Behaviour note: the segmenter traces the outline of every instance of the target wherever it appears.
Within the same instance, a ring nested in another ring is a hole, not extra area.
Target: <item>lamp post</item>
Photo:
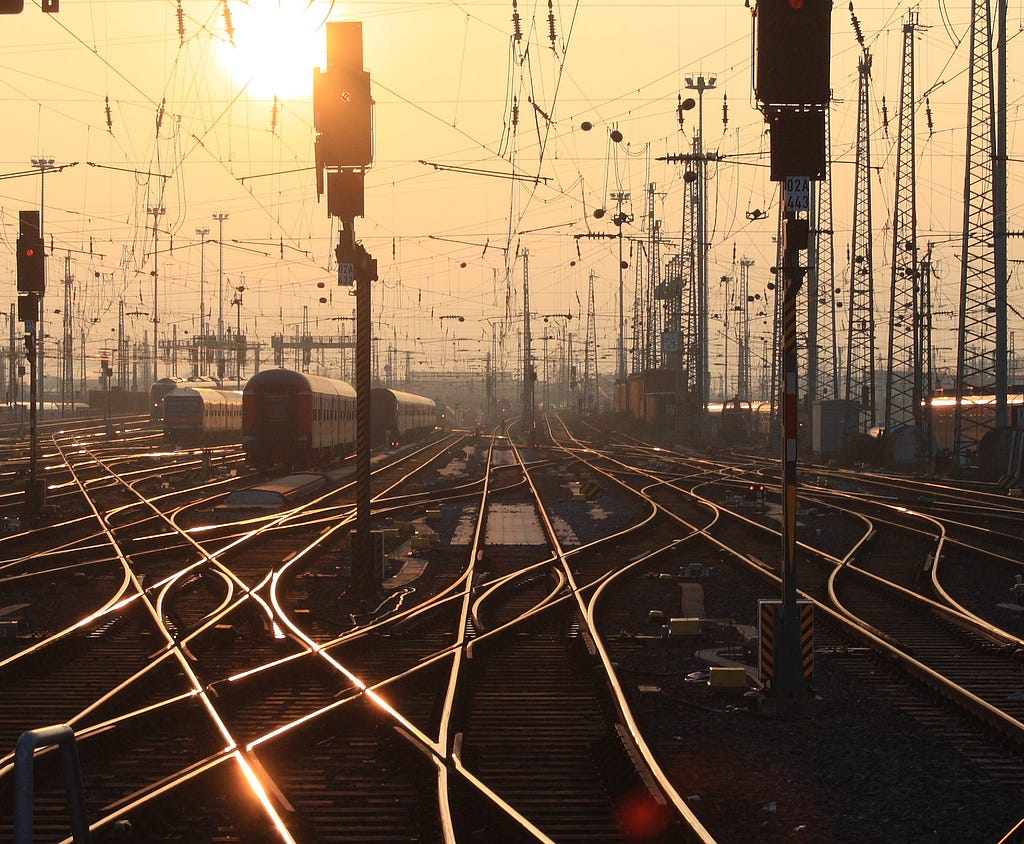
[[[201,377],[206,374],[206,345],[207,341],[205,295],[205,238],[210,232],[209,227],[200,227],[195,229],[195,233],[201,237],[200,296],[200,321],[199,362],[198,373]]]
[[[165,208],[161,206],[149,206],[148,213],[153,215],[154,250],[153,284],[153,368],[152,379],[154,383],[158,379],[158,326],[159,322],[158,309],[158,225],[159,217],[165,213]]]

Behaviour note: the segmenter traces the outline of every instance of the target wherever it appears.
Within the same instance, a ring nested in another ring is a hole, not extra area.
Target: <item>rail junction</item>
[[[5,462],[0,574],[0,778],[0,836],[17,840],[73,841],[84,822],[92,841],[556,842],[1009,841],[1018,833],[1024,774],[1024,597],[1019,594],[1022,502],[994,487],[801,466],[798,548],[800,598],[813,608],[812,692],[797,712],[773,707],[758,602],[779,595],[779,463],[754,454],[684,454],[549,415],[540,443],[523,443],[515,423],[488,433],[443,433],[374,459],[372,488],[378,583],[367,595],[350,589],[353,492],[348,465],[326,466],[324,487],[269,511],[231,513],[220,506],[232,492],[267,481],[246,468],[239,446],[170,450],[142,419],[128,419],[113,438],[99,428],[42,428],[40,460],[48,467],[48,525],[23,531],[14,516],[22,468],[13,456]],[[28,818],[16,765],[19,738],[58,725],[69,726],[81,765],[81,800],[67,794],[61,753],[48,737],[28,757],[34,766]]]

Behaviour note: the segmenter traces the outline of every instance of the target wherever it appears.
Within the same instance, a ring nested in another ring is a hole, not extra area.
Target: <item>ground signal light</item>
[[[757,51],[755,91],[758,101],[767,106],[826,106],[830,99],[830,39],[832,0],[756,0],[756,43]]]

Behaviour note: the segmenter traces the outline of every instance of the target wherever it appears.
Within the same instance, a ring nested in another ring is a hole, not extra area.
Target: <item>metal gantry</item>
[[[891,273],[886,390],[885,421],[888,426],[913,426],[918,430],[922,425],[923,373],[923,357],[920,312],[921,307],[917,241],[914,92],[914,39],[918,14],[911,12],[903,28],[902,81],[899,105]]]

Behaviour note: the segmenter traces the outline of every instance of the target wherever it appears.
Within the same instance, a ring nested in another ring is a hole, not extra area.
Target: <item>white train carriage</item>
[[[371,447],[384,447],[395,448],[402,444],[416,440],[435,430],[438,423],[438,411],[436,403],[433,399],[400,391],[382,388],[373,388],[370,397],[370,437]]]
[[[165,437],[172,442],[184,445],[219,442],[242,442],[242,392],[217,389],[185,387],[172,390],[163,397],[163,428]]]

